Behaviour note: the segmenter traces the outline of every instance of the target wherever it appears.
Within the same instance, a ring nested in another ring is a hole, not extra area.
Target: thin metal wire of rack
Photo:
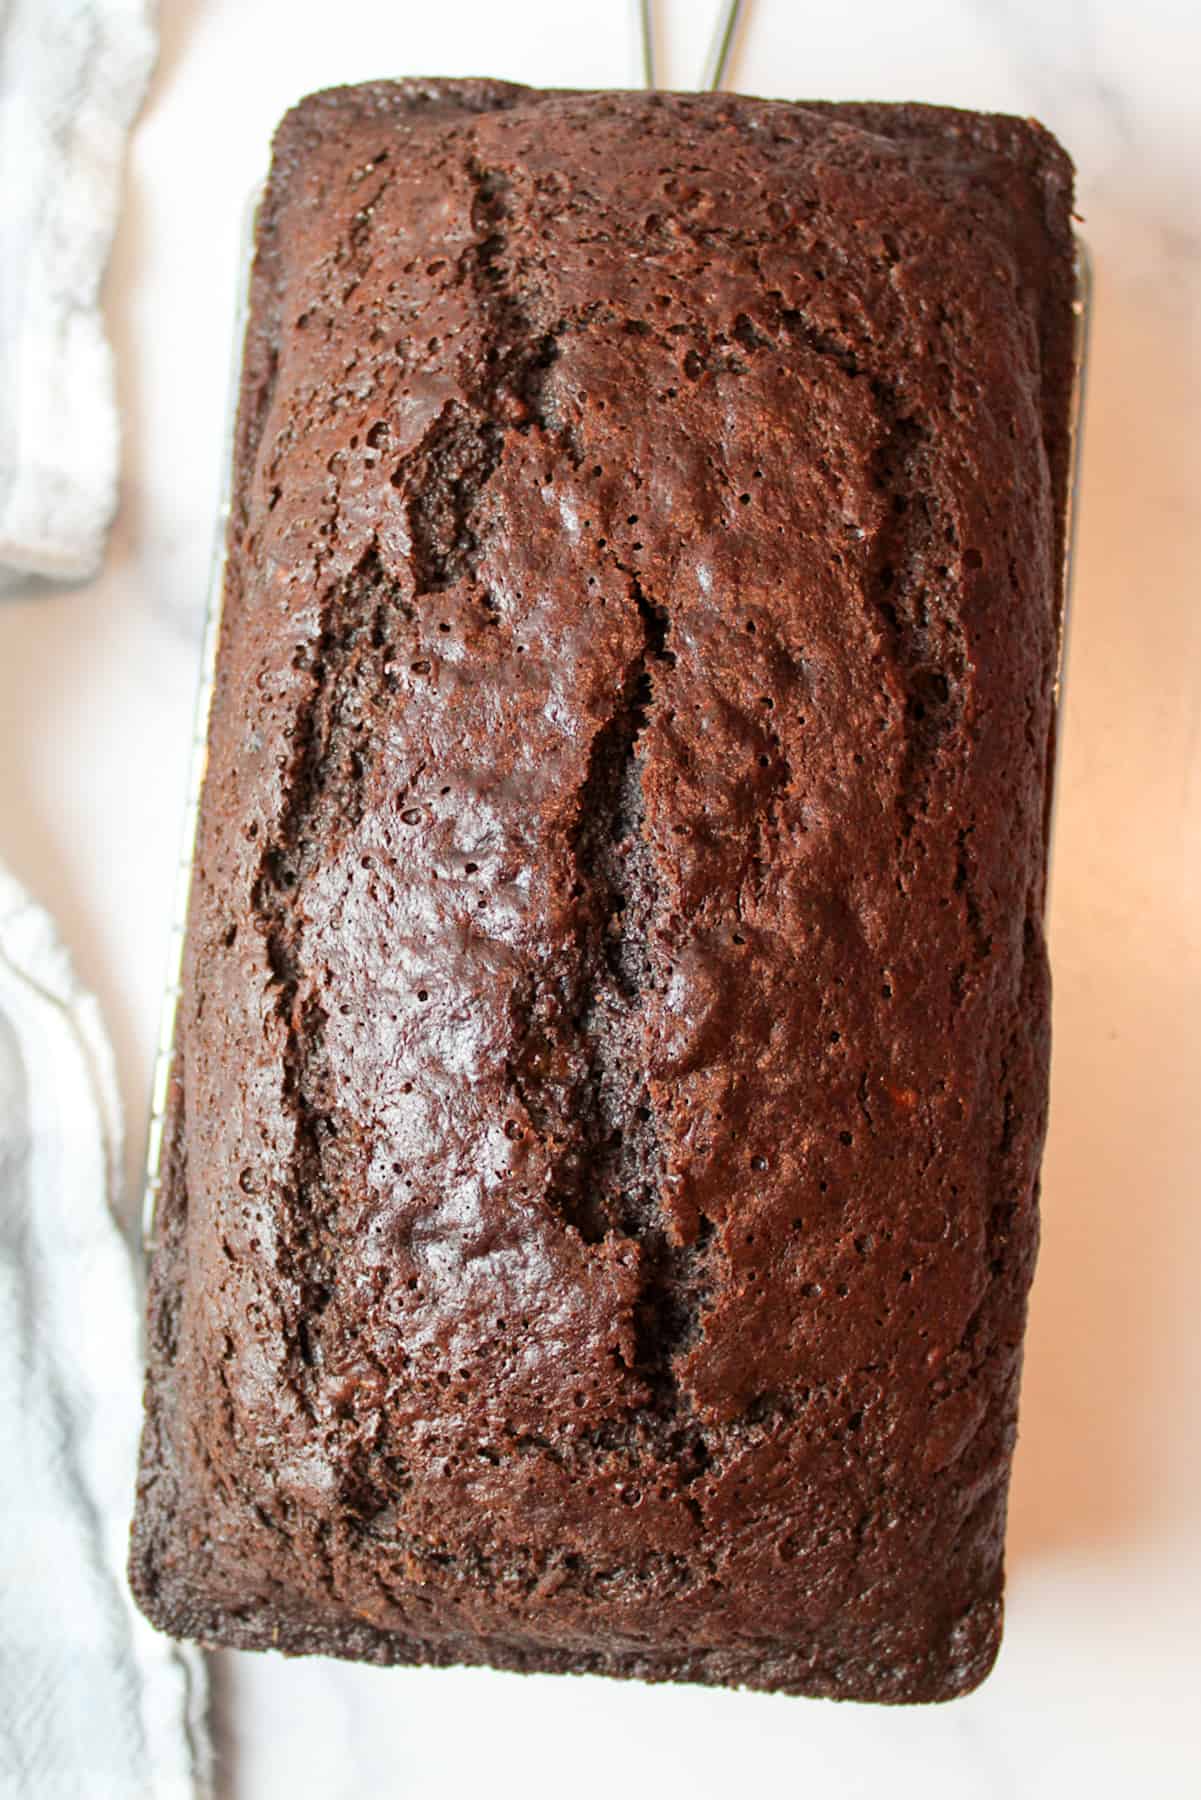
[[[741,19],[744,0],[724,0],[719,10],[709,50],[706,57],[700,84],[700,91],[717,91],[723,85]],[[642,84],[647,90],[658,87],[655,35],[655,9],[652,0],[636,0],[636,10],[640,71]]]
[[[657,86],[655,47],[655,26],[653,0],[635,0],[640,73],[642,86],[650,91]]]
[[[715,91],[722,88],[738,29],[742,10],[742,0],[725,0],[716,23],[714,34],[704,68],[700,85],[703,90]]]

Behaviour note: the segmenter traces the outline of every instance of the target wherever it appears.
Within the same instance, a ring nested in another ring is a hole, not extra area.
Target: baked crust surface
[[[261,214],[237,437],[234,509],[151,1292],[146,1424],[131,1567],[136,1596],[158,1626],[208,1643],[364,1658],[684,1679],[880,1701],[942,1700],[973,1687],[992,1665],[1000,1630],[1004,1519],[1046,1105],[1048,987],[1041,918],[1072,345],[1071,167],[1032,123],[919,107],[794,105],[718,96],[539,93],[489,82],[409,82],[314,95],[284,120]]]

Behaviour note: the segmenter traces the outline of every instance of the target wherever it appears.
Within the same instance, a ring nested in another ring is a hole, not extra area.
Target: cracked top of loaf
[[[259,220],[218,667],[178,1022],[151,1308],[147,1418],[132,1564],[136,1593],[157,1624],[211,1642],[404,1661],[603,1671],[883,1700],[943,1699],[981,1679],[999,1639],[1002,1536],[1046,1099],[1047,983],[1041,919],[1072,346],[1071,168],[1036,124],[925,107],[795,105],[721,96],[540,93],[489,82],[405,82],[317,94],[285,119]]]

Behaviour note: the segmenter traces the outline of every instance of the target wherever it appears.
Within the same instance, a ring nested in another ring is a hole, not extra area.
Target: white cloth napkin
[[[0,570],[67,580],[85,579],[98,571],[116,502],[119,446],[112,363],[99,308],[99,292],[116,220],[126,135],[142,97],[156,51],[151,0],[0,0]]]
[[[156,1634],[135,1610],[124,1575],[140,1413],[140,1309],[129,1250],[112,1207],[119,1181],[120,1125],[111,1053],[94,998],[81,990],[48,916],[0,869],[0,1793],[8,1800],[191,1800],[208,1791],[202,1659]]]

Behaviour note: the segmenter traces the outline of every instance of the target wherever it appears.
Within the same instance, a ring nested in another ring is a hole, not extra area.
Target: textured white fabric
[[[0,569],[64,580],[86,579],[98,570],[116,501],[119,445],[111,356],[99,310],[99,292],[115,225],[126,135],[144,92],[155,51],[152,0],[0,0]]]
[[[132,1501],[140,1400],[139,1308],[130,1254],[111,1206],[118,1182],[120,1126],[111,1054],[94,999],[80,989],[48,916],[0,869],[0,1795],[10,1800],[189,1800],[207,1791],[203,1668],[199,1656],[155,1634],[135,1610],[123,1576]]]

